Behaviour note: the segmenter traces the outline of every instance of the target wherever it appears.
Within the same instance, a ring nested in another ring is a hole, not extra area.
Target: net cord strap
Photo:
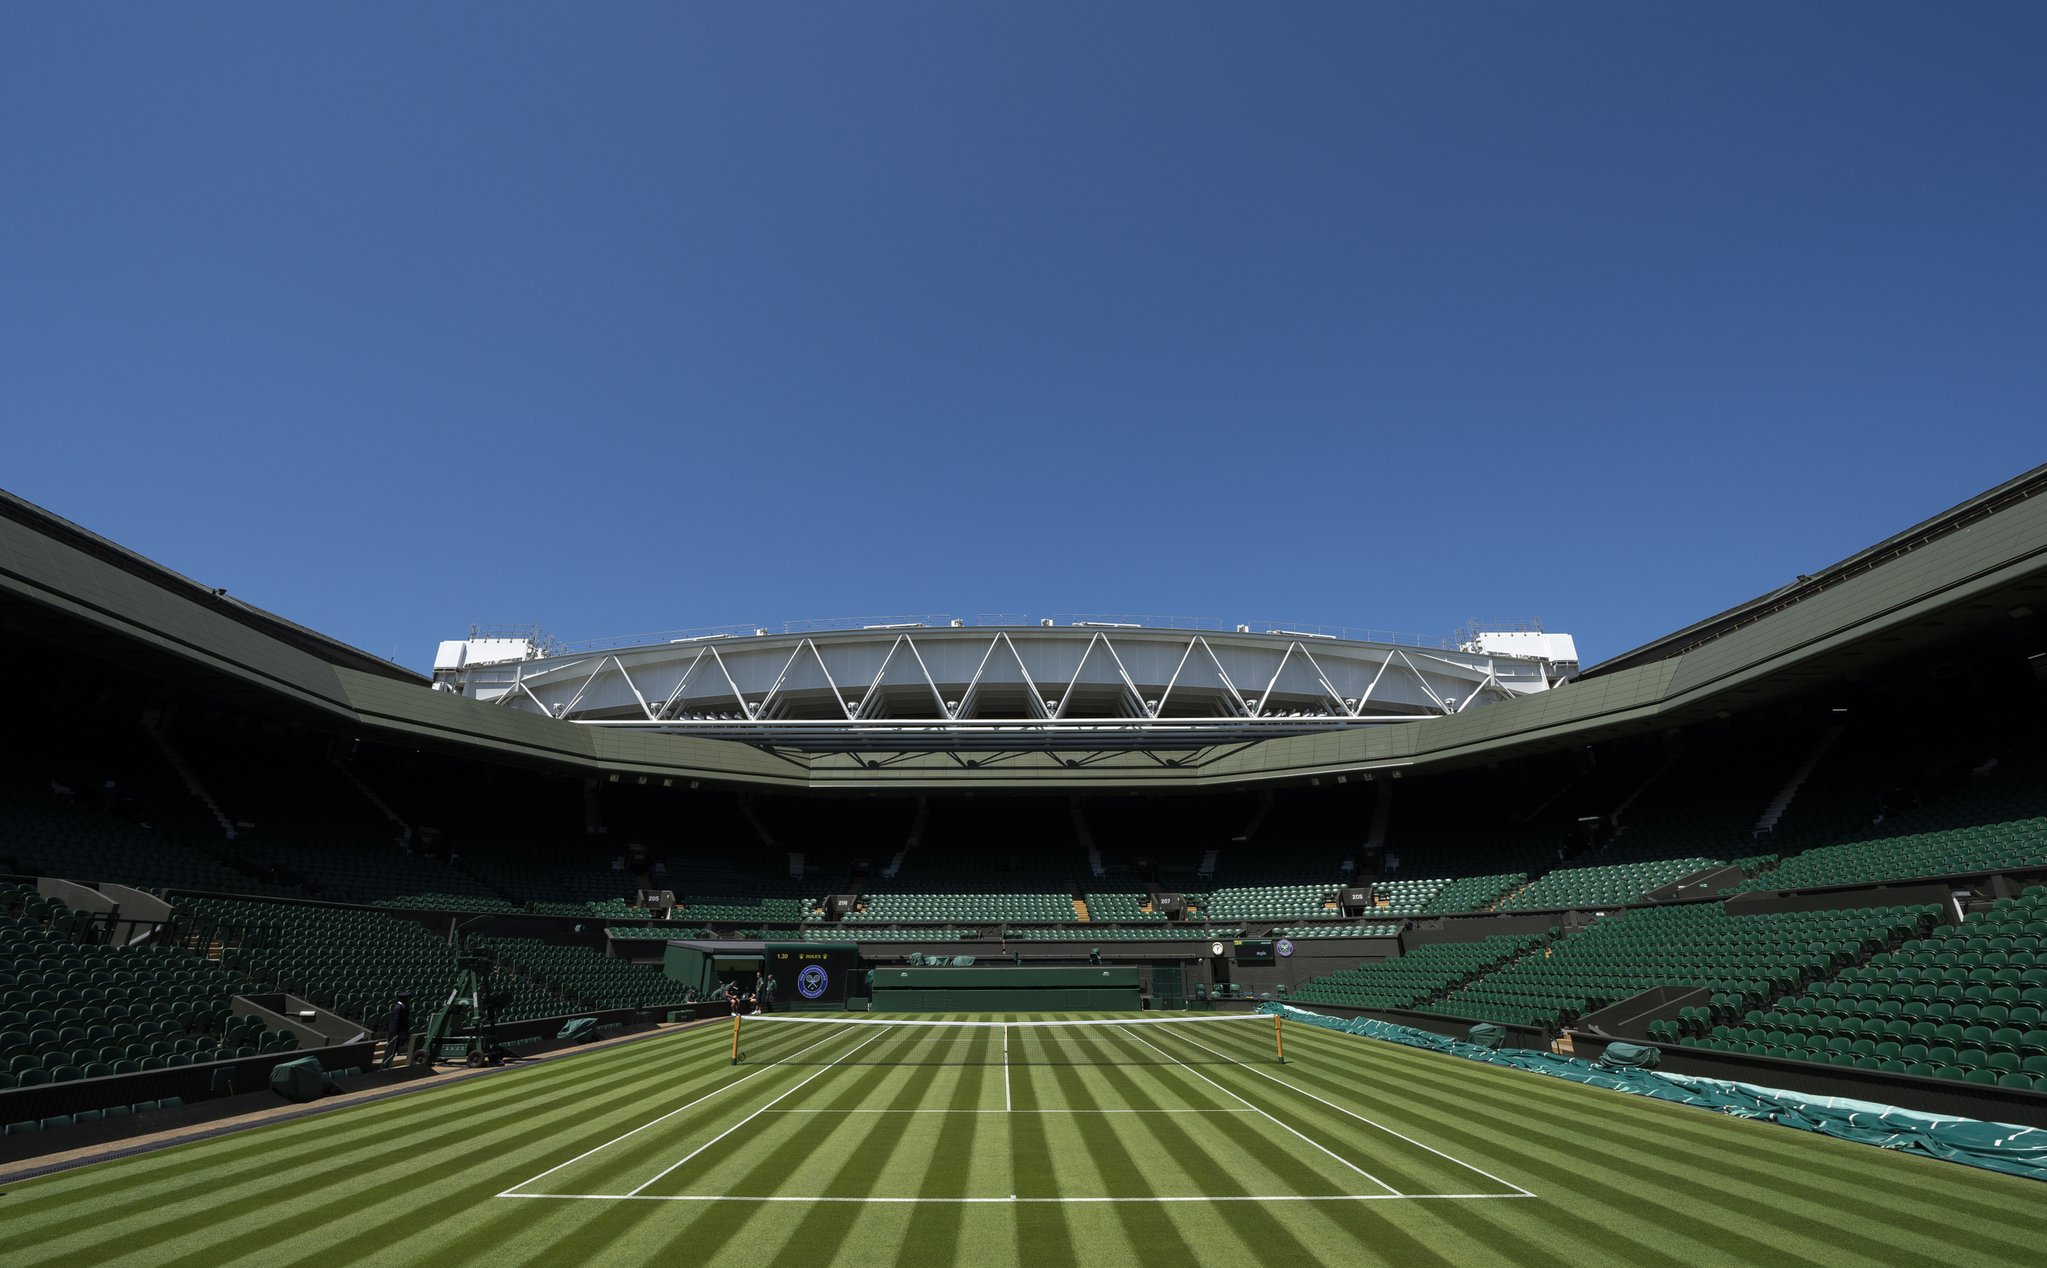
[[[1028,1028],[1033,1027],[1066,1028],[1118,1027],[1122,1028],[1178,1025],[1240,1023],[1266,1020],[1266,1014],[1243,1013],[1192,1017],[1008,1021],[926,1020],[897,1020],[881,1018],[849,1018],[811,1017],[782,1014],[748,1014],[741,1017],[742,1024],[767,1023],[805,1025],[958,1028]]]

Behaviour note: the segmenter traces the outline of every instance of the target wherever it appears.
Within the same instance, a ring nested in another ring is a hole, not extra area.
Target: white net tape
[[[1036,1027],[1075,1029],[1101,1027],[1123,1028],[1161,1026],[1255,1022],[1268,1020],[1271,1015],[1256,1013],[1230,1013],[1199,1016],[1107,1019],[1029,1020],[1025,1021],[925,1020],[902,1020],[885,1017],[855,1018],[807,1016],[787,1014],[744,1014],[741,1019],[743,1024],[766,1023],[807,1025],[960,1028],[1013,1028]]]

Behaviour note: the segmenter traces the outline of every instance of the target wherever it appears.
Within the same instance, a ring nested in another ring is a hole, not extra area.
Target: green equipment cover
[[[296,1102],[307,1102],[319,1097],[328,1087],[328,1079],[317,1057],[306,1057],[276,1064],[270,1071],[271,1088],[286,1099]]]
[[[1507,1033],[1504,1027],[1491,1023],[1479,1023],[1470,1027],[1467,1033],[1467,1041],[1474,1045],[1491,1050],[1500,1050],[1504,1045]]]
[[[1616,1042],[1609,1045],[1600,1057],[1599,1064],[1610,1069],[1651,1069],[1657,1066],[1660,1060],[1660,1051],[1652,1047]]]
[[[578,1017],[567,1021],[558,1033],[557,1038],[582,1043],[591,1041],[597,1038],[597,1020],[593,1017]]]

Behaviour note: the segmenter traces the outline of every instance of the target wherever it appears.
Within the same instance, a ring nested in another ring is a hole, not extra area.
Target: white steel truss
[[[797,750],[1175,750],[1451,715],[1552,685],[1547,661],[1471,650],[1433,650],[1323,637],[1145,628],[938,628],[845,631],[659,644],[595,654],[543,656],[459,669],[441,680],[471,698],[584,724],[716,737]]]

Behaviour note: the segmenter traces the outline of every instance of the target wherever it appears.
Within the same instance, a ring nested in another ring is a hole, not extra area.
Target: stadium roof
[[[2009,507],[2047,491],[2047,464],[2043,464],[1827,567],[1750,600],[1588,668],[1578,677],[1589,678],[1676,656],[1812,598],[1860,574],[1904,556],[1946,536],[1963,531]]]
[[[171,594],[221,612],[250,629],[310,653],[332,664],[426,687],[429,680],[414,671],[230,596],[225,589],[206,586],[7,491],[0,489],[0,516],[30,530],[35,536],[94,558]]]
[[[0,496],[0,616],[8,627],[142,668],[164,680],[340,733],[458,751],[471,757],[644,782],[699,781],[801,790],[1190,789],[1328,779],[1397,777],[1406,772],[1493,761],[1682,725],[1835,688],[1856,674],[1956,640],[2019,640],[2023,655],[2037,654],[2047,596],[2047,472],[2040,467],[1809,577],[1603,664],[1557,689],[1400,726],[1245,741],[1170,760],[1144,753],[791,752],[739,741],[572,725],[435,691],[419,675],[198,584],[17,498]]]

